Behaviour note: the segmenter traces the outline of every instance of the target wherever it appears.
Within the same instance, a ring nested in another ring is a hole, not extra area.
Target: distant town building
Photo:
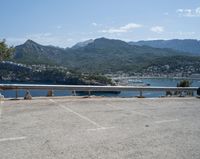
[[[200,78],[200,74],[193,74],[189,77],[194,78]]]

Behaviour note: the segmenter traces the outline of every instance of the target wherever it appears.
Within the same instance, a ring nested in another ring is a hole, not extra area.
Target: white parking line
[[[76,115],[83,119],[88,121],[89,122],[98,127],[103,128],[102,126],[88,118],[78,113],[63,105],[59,105],[59,106],[68,111],[75,114]]]
[[[159,100],[161,98],[157,97],[151,97],[149,98],[145,98],[145,100]]]
[[[90,129],[86,129],[89,131],[94,131],[103,130],[112,129],[116,127],[100,127],[102,128]]]
[[[80,114],[65,106],[60,104],[58,104],[60,107],[68,111],[69,112],[70,112],[76,115],[82,119],[83,119],[98,127],[98,129],[106,129],[104,127],[97,123],[93,121],[87,117],[84,116]],[[48,100],[54,103],[57,103],[52,99],[50,99]]]
[[[161,124],[163,123],[176,122],[180,120],[176,119],[170,119],[172,120],[167,120],[155,121],[156,124]]]
[[[27,138],[23,136],[24,137],[16,137],[8,138],[4,138],[0,139],[0,142],[10,141],[23,140]]]

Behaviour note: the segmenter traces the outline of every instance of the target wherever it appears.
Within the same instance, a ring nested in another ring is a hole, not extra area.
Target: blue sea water
[[[179,79],[143,79],[142,81],[147,84],[150,84],[151,86],[162,87],[176,87],[177,85],[181,80]],[[166,92],[161,91],[158,91],[154,92],[143,92],[143,96],[148,97],[158,97],[165,96]],[[139,92],[121,92],[119,96],[124,97],[138,96],[139,94]],[[192,87],[200,87],[200,80],[188,80],[192,83]]]
[[[170,87],[176,87],[177,83],[181,81],[177,79],[142,79],[143,82],[147,84],[147,83],[153,86]],[[118,94],[108,93],[94,93],[94,95],[99,96],[106,96],[111,97],[115,96],[124,97],[131,97],[138,96],[139,94],[139,92],[135,91],[122,91],[122,92]],[[148,97],[156,97],[165,96],[165,92],[143,92],[143,96]],[[45,96],[47,95],[47,91],[45,90],[30,90],[31,94],[33,97],[38,96]],[[14,90],[8,90],[6,91],[1,91],[1,94],[5,96],[7,98],[15,98],[16,94],[16,91]],[[54,91],[54,95],[57,96],[69,96],[73,95],[71,91],[67,91]],[[192,82],[192,86],[195,87],[200,87],[200,80],[189,80]],[[26,92],[26,90],[19,90],[18,92],[18,96],[21,97],[23,97]],[[22,83],[20,84],[24,84],[26,83]]]

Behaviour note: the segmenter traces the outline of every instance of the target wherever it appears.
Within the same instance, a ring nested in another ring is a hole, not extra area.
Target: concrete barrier
[[[4,98],[4,97],[0,92],[0,100],[1,102]]]

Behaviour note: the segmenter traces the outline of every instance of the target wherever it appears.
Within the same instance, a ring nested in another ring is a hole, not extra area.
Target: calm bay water
[[[148,83],[152,86],[156,86],[171,87],[176,87],[177,83],[181,81],[177,79],[144,79],[142,80],[144,83]],[[134,92],[130,91],[132,92],[122,92],[119,94],[105,93],[107,94],[101,93],[95,93],[95,95],[100,96],[114,96],[125,97],[129,97],[138,96],[139,94],[139,92]],[[146,97],[157,97],[164,96],[165,94],[165,92],[145,92],[142,94]],[[32,96],[45,96],[47,95],[47,91],[43,90],[32,90],[30,91]],[[16,92],[11,90],[7,91],[1,91],[1,95],[2,94],[7,98],[15,98]],[[54,91],[54,95],[57,96],[68,96],[72,95],[72,92],[70,91]],[[189,80],[192,82],[192,86],[195,87],[200,87],[200,80]],[[25,93],[25,90],[19,90],[18,92],[18,96],[21,97],[23,97]],[[22,83],[20,84],[24,84],[26,83]]]

